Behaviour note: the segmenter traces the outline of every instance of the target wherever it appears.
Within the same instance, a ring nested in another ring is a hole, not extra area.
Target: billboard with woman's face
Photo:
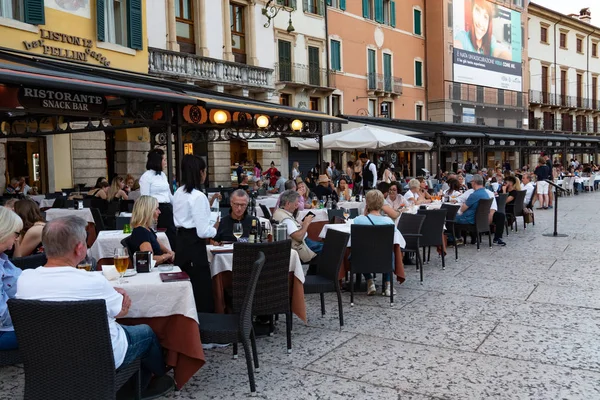
[[[454,81],[515,91],[522,91],[522,46],[521,13],[495,4],[486,0],[453,0],[453,33],[454,37],[453,66]]]

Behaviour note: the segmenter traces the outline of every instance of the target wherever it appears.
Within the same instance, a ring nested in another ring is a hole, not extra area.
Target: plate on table
[[[123,276],[125,277],[129,277],[137,275],[137,271],[134,269],[127,269]]]

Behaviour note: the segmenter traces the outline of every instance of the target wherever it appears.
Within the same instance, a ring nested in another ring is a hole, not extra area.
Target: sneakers
[[[500,246],[506,246],[506,243],[501,239],[495,239],[494,238],[493,243]]]
[[[391,292],[390,287],[390,282],[385,282],[385,288],[383,292],[382,293],[383,296],[390,297]],[[393,289],[393,294],[396,295],[396,289]]]
[[[368,281],[367,279],[367,295],[370,296],[375,295],[376,293],[376,288],[373,279],[369,279]]]

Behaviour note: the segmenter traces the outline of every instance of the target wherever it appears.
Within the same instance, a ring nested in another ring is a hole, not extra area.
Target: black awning
[[[445,136],[452,137],[462,137],[481,138],[486,137],[486,134],[479,132],[473,132],[453,131],[444,131],[440,132]]]

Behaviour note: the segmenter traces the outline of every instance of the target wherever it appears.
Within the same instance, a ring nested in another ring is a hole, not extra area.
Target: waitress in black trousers
[[[189,275],[193,288],[196,305],[198,312],[214,312],[214,305],[212,293],[212,279],[206,249],[207,239],[215,237],[217,232],[218,221],[213,224],[210,220],[211,212],[208,198],[200,189],[206,178],[206,164],[202,158],[192,155],[185,155],[182,160],[182,177],[181,186],[175,193],[173,197],[174,215],[174,221],[177,228],[177,238],[175,264]]]
[[[167,177],[163,171],[168,166],[163,149],[155,148],[148,153],[146,166],[147,170],[140,178],[139,182],[141,195],[147,195],[156,198],[159,204],[160,213],[157,223],[157,228],[166,230],[166,234],[170,243],[171,249],[175,249],[176,239],[176,232],[173,217],[173,208],[172,203],[173,197]]]

